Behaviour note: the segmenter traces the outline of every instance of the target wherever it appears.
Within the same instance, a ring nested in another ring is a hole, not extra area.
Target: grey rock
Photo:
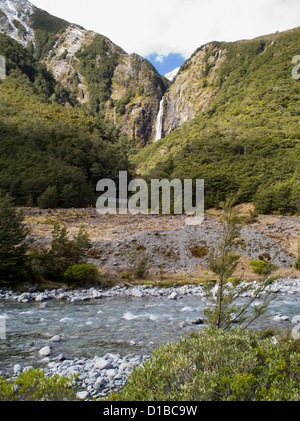
[[[101,376],[99,376],[96,381],[96,384],[100,386],[99,387],[103,386],[105,383],[105,381],[103,377]]]
[[[197,325],[203,324],[205,322],[200,318],[198,318],[194,320],[190,323]]]
[[[18,301],[21,303],[25,303],[28,302],[32,300],[32,297],[30,293],[23,293],[18,297]]]
[[[63,361],[67,360],[67,356],[64,354],[62,353],[58,355],[55,359],[55,360],[59,361]]]
[[[79,393],[78,391],[76,395],[77,399],[81,400],[85,400],[88,396],[90,394],[86,391],[80,391]]]
[[[111,378],[115,377],[116,373],[116,370],[114,369],[108,369],[106,375],[110,378]]]
[[[51,353],[51,348],[48,346],[46,346],[42,348],[39,351],[39,355],[44,357],[50,355]]]
[[[21,371],[22,373],[23,368],[21,364],[15,364],[13,368],[13,371],[15,375],[20,373]]]
[[[52,342],[60,342],[61,340],[61,339],[60,335],[55,335],[49,340]]]
[[[79,297],[72,297],[70,300],[71,303],[73,303],[81,301],[81,298]]]
[[[138,298],[143,297],[144,293],[143,295],[143,291],[141,291],[141,290],[137,288],[133,288],[131,292],[131,295],[134,297]]]
[[[106,369],[111,366],[110,362],[107,360],[103,358],[98,358],[95,363],[94,367],[100,370]]]
[[[23,373],[24,371],[25,373],[32,369],[34,369],[34,367],[32,366],[27,366],[23,369]]]
[[[40,302],[48,299],[48,296],[45,294],[41,293],[39,294],[35,297],[35,301]]]

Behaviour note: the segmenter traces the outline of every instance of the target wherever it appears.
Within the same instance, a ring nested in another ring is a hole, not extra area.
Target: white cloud
[[[156,52],[159,56],[166,55],[171,52],[180,53],[187,58],[201,45],[212,40],[225,41],[232,41],[249,38],[274,32],[293,28],[299,25],[300,19],[299,0],[168,0],[153,0],[149,1],[135,0],[87,0],[83,1],[76,0],[32,0],[33,4],[55,15],[105,35],[129,53],[137,53],[143,56]]]

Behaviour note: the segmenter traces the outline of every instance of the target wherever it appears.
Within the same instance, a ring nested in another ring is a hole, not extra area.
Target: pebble
[[[84,400],[86,399],[89,393],[86,391],[80,391],[82,392],[77,392],[77,396],[76,394],[77,399]]]
[[[55,335],[49,340],[52,342],[60,342],[61,340],[61,339],[60,335]]]
[[[94,367],[97,369],[101,370],[106,369],[108,368],[110,364],[108,360],[106,360],[103,358],[98,358],[95,363]]]
[[[39,351],[39,355],[45,357],[51,354],[51,350],[49,346],[46,346],[42,348]]]
[[[18,374],[18,373],[22,372],[23,368],[21,364],[15,364],[13,368],[13,370],[14,374]]]

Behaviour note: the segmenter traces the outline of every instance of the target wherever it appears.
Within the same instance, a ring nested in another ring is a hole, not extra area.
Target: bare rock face
[[[107,117],[113,119],[115,124],[136,141],[138,145],[143,146],[154,141],[156,120],[159,108],[159,103],[164,93],[166,88],[162,79],[149,62],[136,54],[122,54],[119,59],[119,63],[116,68],[112,79],[111,96],[114,105],[112,109],[107,108]]]
[[[89,103],[89,95],[87,83],[80,71],[80,62],[76,57],[76,53],[81,49],[91,44],[96,35],[96,33],[92,31],[88,31],[82,28],[72,24],[67,27],[63,33],[59,36],[51,49],[43,59],[48,68],[52,72],[56,79],[60,81],[65,86],[75,92],[78,103]]]
[[[25,0],[1,0],[0,9],[0,32],[8,35],[20,43],[25,47],[29,41],[34,41],[34,31],[30,25],[31,20],[31,16],[37,8],[30,3],[29,1]]]
[[[206,110],[210,104],[212,99],[216,92],[216,88],[212,88],[212,84],[216,77],[219,68],[226,58],[226,50],[223,50],[211,43],[199,48],[185,64],[181,68],[165,96],[164,119],[164,133],[167,135],[185,122],[194,118],[198,113]]]

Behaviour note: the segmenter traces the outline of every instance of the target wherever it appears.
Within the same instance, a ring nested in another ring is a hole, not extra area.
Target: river
[[[108,352],[117,353],[123,355],[132,353],[136,355],[150,354],[153,349],[159,345],[186,335],[192,331],[203,329],[205,324],[192,324],[195,319],[203,317],[203,311],[208,304],[204,296],[188,294],[171,301],[167,296],[146,296],[142,297],[124,296],[115,296],[85,301],[72,302],[56,300],[49,300],[42,302],[21,303],[14,301],[0,300],[0,315],[5,317],[6,333],[5,339],[0,340],[0,369],[3,375],[11,372],[14,364],[30,365],[44,367],[38,352],[43,346],[49,345],[49,339],[55,335],[60,335],[61,341],[57,343],[51,343],[51,360],[60,354],[65,354],[69,359],[80,358],[91,358],[97,355],[102,356]],[[277,294],[269,306],[267,312],[253,324],[253,328],[260,329],[271,327],[283,329],[287,326],[293,329],[292,318],[300,313],[300,292]],[[273,320],[277,313],[287,316],[288,320]]]

